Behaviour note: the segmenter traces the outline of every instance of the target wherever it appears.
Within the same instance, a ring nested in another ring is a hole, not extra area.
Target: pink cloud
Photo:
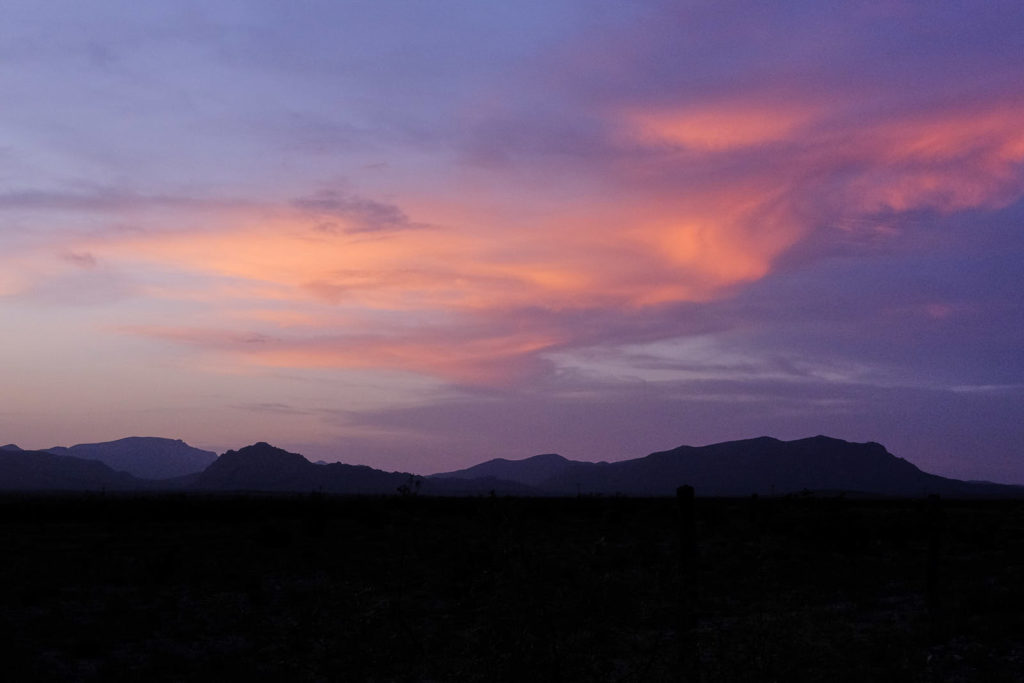
[[[332,368],[412,371],[441,377],[461,383],[474,384],[504,383],[522,380],[543,369],[545,363],[536,357],[537,353],[556,346],[561,340],[550,330],[546,333],[535,331],[514,332],[498,328],[446,327],[427,328],[402,335],[393,330],[386,332],[365,331],[328,334],[321,330],[311,335],[272,335],[251,331],[229,331],[222,328],[196,328],[161,326],[124,326],[119,331],[189,345],[208,353],[225,355],[240,363],[262,368]]]
[[[438,197],[411,196],[403,205],[312,192],[308,201],[207,207],[187,215],[186,228],[99,234],[65,245],[64,253],[87,254],[135,273],[155,269],[203,277],[200,288],[171,279],[147,284],[148,294],[166,300],[202,302],[207,311],[183,315],[161,332],[134,330],[194,343],[263,366],[393,368],[473,383],[499,382],[551,367],[546,353],[594,342],[594,337],[535,315],[520,316],[518,329],[493,323],[496,317],[527,309],[561,313],[608,311],[620,316],[655,316],[662,306],[713,301],[769,274],[782,256],[822,229],[871,230],[882,241],[895,229],[876,218],[882,214],[998,207],[1021,196],[1024,105],[1006,97],[954,105],[872,111],[847,97],[822,107],[820,95],[802,97],[795,90],[785,102],[755,94],[653,106],[627,105],[607,109],[610,155],[594,167],[580,166],[572,187],[590,191],[563,195],[558,183],[451,185]],[[567,168],[536,162],[539,175],[554,179]],[[521,170],[496,171],[496,179],[519,179]],[[238,337],[247,325],[272,333]],[[323,229],[323,212],[331,212],[332,230]],[[367,229],[368,222],[381,221],[390,229]]]

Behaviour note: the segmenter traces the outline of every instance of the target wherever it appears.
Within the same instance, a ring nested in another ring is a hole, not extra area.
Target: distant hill
[[[151,479],[169,479],[203,471],[218,458],[216,453],[195,448],[180,440],[151,437],[129,437],[113,441],[46,449],[48,453],[101,461],[115,470],[126,472],[140,478]]]
[[[461,477],[476,471],[491,473],[499,468],[503,478],[531,485],[548,494],[575,494],[672,495],[677,487],[684,484],[693,485],[699,495],[726,496],[770,495],[804,491],[852,492],[891,496],[918,496],[934,493],[950,496],[981,497],[1024,497],[1024,487],[954,480],[926,473],[876,443],[854,443],[822,436],[788,442],[766,437],[696,447],[684,446],[639,458],[612,463],[593,463],[538,456],[551,466],[553,474],[539,481],[536,458],[514,461],[492,461],[458,472]]]
[[[301,455],[285,451],[262,442],[250,446],[225,452],[192,481],[192,488],[205,490],[270,491],[312,491],[321,488],[317,474],[321,467],[311,463]]]
[[[557,454],[542,454],[521,460],[493,459],[465,469],[431,475],[433,478],[450,479],[464,479],[469,480],[486,478],[513,481],[532,486],[540,486],[570,468],[577,461],[571,461]]]
[[[393,495],[404,489],[409,494],[440,495],[468,495],[494,492],[504,494],[530,495],[538,493],[523,484],[497,481],[492,476],[470,480],[454,479],[443,481],[429,479],[405,472],[387,472],[366,466],[338,463],[316,464],[297,454],[261,442],[240,449],[226,452],[204,471],[189,482],[189,489],[208,491],[320,492],[336,494]]]
[[[115,471],[101,462],[62,455],[55,455],[45,451],[27,451],[5,445],[0,451],[0,490],[9,491],[124,491],[148,488],[148,482],[137,479],[126,473]]]

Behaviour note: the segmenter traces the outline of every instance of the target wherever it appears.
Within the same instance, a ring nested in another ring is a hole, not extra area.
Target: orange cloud
[[[639,139],[652,151],[682,148],[681,154],[657,154],[626,170],[634,182],[651,182],[657,214],[637,223],[632,232],[649,245],[655,245],[687,272],[702,274],[719,287],[759,278],[770,271],[774,259],[820,226],[859,223],[877,213],[919,210],[951,211],[1004,205],[1022,196],[1020,165],[1024,158],[1024,104],[1013,100],[931,108],[919,111],[853,114],[855,104],[819,107],[813,98],[797,98],[783,104],[761,101],[694,104],[648,112],[627,111],[621,118],[633,139]],[[703,290],[716,295],[716,286]],[[772,142],[770,150],[758,148]]]
[[[311,312],[305,311],[274,309],[241,309],[227,313],[231,319],[246,323],[267,323],[280,328],[317,328],[323,323],[322,317]],[[341,316],[335,316],[336,319]]]
[[[83,270],[82,263],[72,258],[68,258],[66,253],[55,253],[49,247],[31,247],[9,248],[5,251],[0,251],[0,296],[18,297],[32,291],[33,289],[58,278],[64,274],[77,272]],[[95,265],[95,259],[91,260],[88,269]]]
[[[1019,164],[1024,160],[1024,105],[1010,102],[990,109],[967,107],[959,110],[927,112],[875,125],[837,151],[837,156],[862,160],[878,169],[877,173],[865,175],[845,194],[867,209],[882,208],[898,211],[927,208],[948,212],[962,209],[1003,205],[1020,196]]]
[[[536,364],[531,355],[557,346],[565,337],[551,330],[510,332],[499,329],[449,326],[426,328],[402,335],[393,330],[388,333],[376,333],[362,330],[349,334],[339,333],[297,337],[276,336],[253,332],[166,326],[128,326],[120,329],[124,332],[182,343],[215,353],[225,354],[244,363],[265,367],[375,369],[399,370],[430,374],[467,383],[488,383],[516,379],[530,373]]]
[[[815,230],[877,225],[877,213],[996,206],[1021,195],[1019,166],[1024,157],[1024,107],[1014,103],[859,117],[795,100],[786,103],[718,104],[620,114],[632,141],[642,141],[594,173],[595,191],[560,197],[558,187],[530,189],[539,194],[518,198],[516,188],[493,188],[417,201],[400,209],[418,229],[347,230],[343,214],[329,231],[307,210],[290,205],[209,210],[190,221],[201,228],[119,233],[62,246],[64,253],[88,253],[103,262],[141,274],[150,269],[187,275],[146,281],[144,290],[149,296],[203,304],[204,311],[175,320],[176,329],[220,329],[222,334],[169,335],[267,366],[395,368],[464,381],[488,382],[534,370],[543,354],[578,343],[572,330],[543,325],[527,315],[517,328],[481,324],[480,320],[514,310],[637,312],[664,304],[708,301],[771,272],[775,260]],[[10,275],[0,280],[0,292],[13,286]],[[265,331],[292,333],[288,340]]]
[[[158,264],[198,274],[231,279],[212,294],[193,288],[183,294],[190,299],[237,295],[273,299],[319,301],[338,306],[387,311],[481,311],[520,306],[575,308],[603,305],[633,306],[654,303],[650,292],[674,277],[670,270],[679,271],[678,296],[688,300],[707,299],[717,287],[764,272],[764,265],[730,265],[725,258],[729,245],[710,224],[706,235],[685,254],[681,234],[658,227],[663,218],[644,215],[640,220],[649,222],[648,232],[666,235],[664,239],[632,236],[640,212],[625,208],[603,216],[580,209],[524,229],[504,227],[500,222],[473,230],[462,226],[370,235],[320,232],[288,214],[233,222],[226,226],[206,231],[141,233],[91,246],[106,257],[125,263]],[[154,293],[173,297],[174,287],[154,285]]]
[[[448,340],[421,339],[413,337],[405,339],[359,339],[351,341],[306,341],[294,344],[283,344],[276,348],[250,350],[245,356],[255,364],[279,367],[316,367],[398,369],[430,374],[468,383],[508,382],[530,372],[532,355],[552,348],[557,340],[530,333],[523,334],[475,339],[460,339],[455,336]]]
[[[704,103],[668,108],[628,109],[624,115],[626,126],[632,136],[644,143],[677,146],[699,151],[719,152],[760,145],[791,139],[800,128],[815,119],[820,108],[811,106],[759,104],[746,100],[736,100],[710,104]]]
[[[21,281],[12,273],[4,273],[0,272],[0,296],[10,296],[18,292],[21,288]]]

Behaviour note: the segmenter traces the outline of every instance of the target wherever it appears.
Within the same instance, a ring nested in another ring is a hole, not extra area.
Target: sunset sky
[[[817,434],[880,443],[929,472],[1024,484],[1024,13],[1019,0],[864,2],[821,0],[786,2],[567,0],[44,2],[5,1],[0,24],[0,440],[38,449],[138,435],[176,438],[219,452],[262,440],[316,459],[427,473],[550,451],[581,460],[620,460],[674,447],[769,435],[788,440]]]

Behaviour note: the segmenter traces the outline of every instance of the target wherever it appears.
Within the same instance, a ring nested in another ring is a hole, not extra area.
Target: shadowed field
[[[939,510],[924,501],[859,501],[805,498],[695,501],[696,557],[691,565],[680,552],[678,503],[670,499],[380,498],[96,495],[92,496],[8,496],[0,499],[0,634],[15,679],[176,680],[215,676],[291,680],[461,681],[546,680],[864,681],[879,676],[913,681],[1022,680],[1024,650],[1024,502],[944,502]]]

